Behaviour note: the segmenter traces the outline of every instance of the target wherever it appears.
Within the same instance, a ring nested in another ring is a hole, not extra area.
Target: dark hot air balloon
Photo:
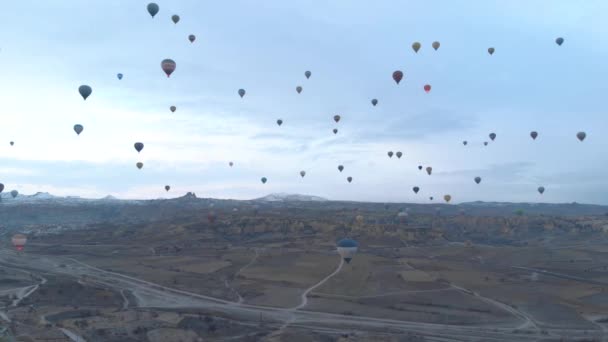
[[[170,106],[170,110],[173,114],[176,110],[176,106]]]
[[[531,133],[530,131],[530,135],[534,141],[536,138],[537,138],[538,134],[536,131],[532,131]]]
[[[164,187],[167,192],[170,190],[170,186],[169,185],[165,185],[165,187]]]
[[[141,162],[137,162],[136,165],[138,169],[142,169],[143,165],[143,163]]]
[[[582,142],[586,137],[586,133],[581,131],[576,134],[577,138]]]
[[[371,102],[373,106],[376,106],[378,104],[378,100],[376,99],[372,99]]]
[[[144,144],[140,142],[136,142],[134,145],[134,147],[138,153],[144,148]]]
[[[495,53],[495,48],[491,47],[489,48],[487,49],[489,50],[487,50],[490,55],[493,55],[494,51]]]
[[[311,71],[305,71],[305,76],[308,80],[309,79],[311,75]]]
[[[481,177],[478,176],[474,178],[474,180],[478,185],[481,181]]]
[[[421,44],[418,42],[414,42],[412,45],[412,49],[417,53],[421,47]]]
[[[397,153],[396,151],[396,156],[399,158],[403,157],[402,156],[402,152],[398,151]]]
[[[301,172],[300,170],[300,174],[302,178],[306,175],[306,172],[302,170]]]
[[[433,47],[436,52],[440,46],[440,42],[436,41],[432,43],[432,47]]]
[[[348,178],[347,176],[347,180],[350,184],[351,183],[353,178],[349,176]]]
[[[10,141],[10,145],[13,146],[14,144],[14,142],[12,141]]]
[[[79,124],[77,124],[73,126],[73,130],[78,134],[76,135],[80,135],[80,134],[83,130],[83,126]]]
[[[267,181],[267,178],[266,177],[262,177],[261,180],[261,181],[264,185]]]
[[[10,193],[12,197],[12,198],[16,198],[18,195],[18,191],[16,190],[12,190]]]
[[[462,142],[465,147],[468,143],[466,140]]]
[[[350,262],[356,253],[359,245],[357,241],[351,239],[345,238],[337,242],[337,250],[342,259],[348,263],[350,263]]]
[[[4,184],[0,183],[0,194],[4,189]]]
[[[415,186],[412,188],[415,194],[417,194],[419,191],[420,190],[418,186]]]
[[[334,128],[333,131],[334,134],[337,134],[338,133],[338,129]]]
[[[394,81],[398,84],[399,84],[403,77],[403,72],[399,70],[395,71],[394,71],[392,75]]]
[[[246,93],[247,92],[243,89],[239,89],[238,92],[239,95],[242,99]]]
[[[167,76],[168,77],[175,71],[176,67],[176,62],[171,59],[163,59],[165,60],[161,61],[161,67]]]
[[[122,80],[123,76],[123,74],[122,73],[118,73],[117,76],[118,80]]]
[[[432,167],[428,166],[430,167],[426,167],[426,171],[428,175],[431,175],[432,171]]]
[[[333,118],[336,123],[338,123],[340,121],[341,117],[340,115],[335,115]]]
[[[492,141],[494,141],[496,137],[496,134],[494,133],[490,133],[489,136]]]
[[[485,145],[483,146],[487,146],[488,144],[488,143],[486,140],[483,144]]]
[[[175,23],[173,24],[177,24],[180,20],[180,19],[179,15],[173,14],[175,15],[172,15],[171,20]]]
[[[78,90],[80,94],[83,98],[85,100],[90,96],[92,92],[92,88],[90,86],[86,85],[81,85],[78,89]]]
[[[444,196],[444,200],[447,202],[445,203],[449,203],[451,199],[451,195],[447,194],[445,195]]]
[[[278,126],[281,126],[283,122],[283,120],[282,119],[278,119],[276,122]]]
[[[390,151],[388,153],[387,151],[387,155],[390,157],[388,158],[392,158],[393,154],[393,153],[394,152]]]
[[[343,165],[339,165],[338,168],[339,171],[342,172],[344,168],[344,166]]]
[[[546,189],[542,186],[539,186],[541,187],[537,187],[539,188],[537,189],[540,194],[543,194],[545,190]]]
[[[296,90],[299,95],[302,91],[302,87],[301,86],[297,86],[296,89]]]
[[[159,6],[155,3],[149,3],[147,6],[147,10],[151,16],[153,18],[159,11]]]
[[[564,42],[564,38],[561,37],[557,37],[555,41],[558,46],[561,46],[563,43]]]
[[[188,40],[192,43],[196,40],[196,36],[192,34],[191,33],[188,37]]]

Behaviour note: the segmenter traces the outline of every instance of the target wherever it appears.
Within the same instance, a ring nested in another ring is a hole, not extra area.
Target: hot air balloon
[[[149,3],[147,6],[147,10],[152,17],[153,18],[159,11],[159,6],[155,3]]]
[[[0,194],[4,189],[4,184],[0,183]]]
[[[492,141],[494,141],[496,137],[496,134],[494,133],[490,133],[489,136]]]
[[[138,153],[144,148],[144,144],[140,142],[136,142],[134,145],[134,147]]]
[[[302,87],[301,86],[297,86],[296,89],[296,90],[299,95],[302,91]]]
[[[378,102],[378,100],[376,99],[372,99],[371,102],[373,106],[376,106]]]
[[[215,222],[217,218],[216,214],[212,211],[208,213],[207,218],[209,222],[209,223],[213,223]]]
[[[423,168],[422,164],[421,166],[420,164],[418,167],[419,170],[422,170]]]
[[[577,136],[578,139],[582,142],[586,137],[586,133],[581,131],[582,132],[578,132],[576,136]]]
[[[434,199],[433,196],[430,196],[429,199],[430,200],[432,201]]]
[[[238,93],[241,98],[243,98],[246,92],[244,89],[240,89],[239,88]]]
[[[231,162],[233,161],[229,162],[229,166],[232,167],[233,167],[233,162]]]
[[[357,215],[355,218],[356,222],[360,224],[362,224],[364,221],[364,217],[361,215]]]
[[[563,43],[564,42],[564,38],[561,37],[557,37],[555,41],[558,46],[561,46]]]
[[[180,21],[180,19],[179,15],[174,14],[171,18],[175,25],[176,24]]]
[[[415,194],[417,194],[419,192],[420,188],[417,186],[415,186],[412,188]]]
[[[334,134],[337,134],[338,133],[338,129],[334,128],[333,131]]]
[[[174,113],[176,110],[176,106],[170,106],[170,111]]]
[[[545,189],[543,186],[539,186],[541,187],[537,187],[539,188],[537,189],[540,194],[542,195],[544,193]]]
[[[483,146],[487,146],[488,144],[488,143],[486,140],[483,144],[485,145]]]
[[[398,84],[399,84],[403,77],[403,72],[399,70],[395,71],[394,71],[392,75],[394,81]]]
[[[468,143],[467,141],[466,141],[464,141],[462,142],[465,147]]]
[[[79,124],[77,124],[73,126],[73,130],[78,134],[76,135],[80,135],[80,134],[83,130],[83,126]]]
[[[440,42],[436,41],[432,43],[432,47],[437,51],[440,46]]]
[[[427,84],[425,85],[424,86],[424,91],[427,93],[429,93],[431,89],[431,85]]]
[[[196,36],[192,34],[191,33],[188,37],[188,40],[192,43],[196,40]]]
[[[343,259],[345,261],[349,264],[350,262],[356,253],[359,245],[357,241],[351,239],[345,238],[338,241],[337,246],[337,250],[339,254]]]
[[[418,42],[414,42],[412,45],[412,49],[417,53],[421,47],[421,44]]]
[[[18,191],[16,190],[12,190],[10,194],[11,194],[12,198],[16,198],[18,195]]]
[[[349,176],[348,178],[347,176],[347,180],[350,184],[351,183],[353,178]]]
[[[302,178],[306,175],[306,172],[302,170],[301,172],[300,170],[300,174]]]
[[[338,123],[340,121],[341,117],[340,115],[335,115],[333,118],[336,123]]]
[[[168,77],[175,71],[176,67],[176,62],[171,59],[163,59],[165,60],[161,61],[161,67],[167,76]]]
[[[80,94],[83,98],[85,100],[90,96],[92,92],[92,88],[90,86],[86,85],[81,85],[78,89],[78,90]]]
[[[397,216],[398,216],[399,220],[401,223],[405,223],[407,221],[408,213],[402,211],[400,212],[399,212]]]
[[[403,157],[402,156],[402,152],[398,151],[397,153],[396,151],[396,156],[399,158]]]
[[[432,171],[432,167],[428,166],[430,167],[426,167],[426,171],[428,175],[431,175]]]
[[[142,169],[143,165],[143,163],[141,162],[137,162],[136,165],[138,169]]]
[[[305,76],[308,80],[309,79],[311,75],[311,71],[305,71]]]
[[[267,181],[267,178],[266,177],[262,177],[261,180],[261,181],[264,185]]]
[[[122,80],[123,76],[123,74],[122,73],[118,73],[117,76],[118,80]]]
[[[532,131],[531,133],[530,131],[530,135],[534,141],[536,138],[537,138],[538,134],[536,131]]]
[[[474,178],[474,180],[478,185],[481,181],[481,177],[478,176]]]
[[[339,165],[338,168],[339,171],[342,172],[344,168],[344,166],[343,165]]]
[[[495,53],[495,48],[491,47],[489,48],[487,49],[489,50],[487,50],[490,55],[493,55],[494,51]]]
[[[10,145],[13,146],[14,146],[14,142],[12,141],[10,141]]]
[[[164,187],[167,192],[170,190],[170,186],[169,185],[165,185],[165,187]]]
[[[449,203],[451,199],[451,195],[447,194],[445,195],[444,196],[444,200],[448,203]]]
[[[394,152],[390,151],[388,153],[387,151],[387,155],[390,157],[388,158],[392,158],[393,154],[393,153]]]
[[[13,245],[17,250],[18,251],[22,251],[27,242],[27,238],[25,235],[21,234],[14,234],[11,240]]]

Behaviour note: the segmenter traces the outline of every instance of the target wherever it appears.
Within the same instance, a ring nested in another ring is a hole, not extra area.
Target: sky
[[[145,9],[149,1],[99,0],[21,0],[4,4],[0,16],[0,62],[4,66],[0,84],[0,182],[24,194],[39,192],[95,198],[110,195],[120,198],[172,198],[192,190],[199,197],[251,199],[275,192],[311,194],[337,200],[428,203],[431,195],[436,202],[449,193],[453,202],[483,201],[608,203],[605,81],[608,77],[605,15],[608,5],[605,1],[538,0],[404,1],[301,0],[157,1],[160,11],[153,19]],[[159,65],[164,58],[176,60],[177,70],[167,79]],[[84,102],[77,89],[82,83],[92,86],[92,95]],[[391,77],[394,70],[403,70],[405,77],[398,86]],[[418,170],[417,165],[433,166],[432,176]],[[146,146],[137,154],[132,144],[141,140]],[[80,137],[72,130],[75,123],[85,126]],[[588,133],[585,142],[576,140],[578,130]],[[401,159],[387,157],[387,151],[404,153]],[[410,45],[417,40],[423,45],[417,54]],[[170,21],[173,13],[182,17],[177,25]],[[442,43],[437,52],[430,47],[433,40]],[[498,137],[483,147],[491,131]],[[557,36],[566,39],[562,47],[554,43]],[[187,38],[191,33],[198,37],[192,45]],[[533,130],[540,134],[535,141],[528,134]],[[240,88],[247,89],[243,99],[237,95]],[[433,85],[429,94],[422,89],[425,84]],[[337,113],[343,118],[337,124],[332,119]],[[488,46],[497,50],[491,57],[487,52]],[[536,191],[539,186],[546,187],[543,196]],[[309,80],[304,77],[306,69],[313,73]],[[417,195],[412,190],[413,185],[422,188]],[[483,178],[479,185],[472,180],[477,176]],[[370,102],[375,97],[379,103],[375,108]],[[134,164],[144,162],[142,171]]]

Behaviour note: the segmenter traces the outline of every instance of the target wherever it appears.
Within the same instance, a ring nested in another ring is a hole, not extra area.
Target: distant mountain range
[[[321,197],[309,195],[294,194],[282,193],[274,193],[263,197],[255,199],[256,201],[275,202],[325,202],[329,200]]]

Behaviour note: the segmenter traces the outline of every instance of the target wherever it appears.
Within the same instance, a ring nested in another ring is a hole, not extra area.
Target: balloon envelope
[[[176,106],[170,106],[170,110],[171,112],[175,112],[176,110]]]
[[[398,151],[397,153],[396,151],[396,156],[399,158],[403,157],[402,156],[402,152]]]
[[[546,189],[542,186],[539,186],[541,187],[537,187],[539,188],[537,189],[540,194],[543,194],[545,190]]]
[[[261,181],[264,185],[267,181],[267,178],[266,177],[262,177],[261,180]]]
[[[11,196],[14,198],[16,198],[18,195],[18,191],[16,190],[12,190],[11,192]]]
[[[92,92],[92,88],[90,86],[86,85],[81,85],[78,89],[78,90],[80,94],[83,98],[85,100],[90,96]]]
[[[178,23],[180,19],[179,15],[175,15],[177,14],[174,15],[171,17],[172,21],[176,24]]]
[[[440,46],[440,42],[436,41],[432,43],[432,48],[433,46],[434,50],[438,50],[438,49]]]
[[[466,141],[464,141],[462,142],[464,146],[466,146],[468,142]]]
[[[142,151],[140,150],[143,150],[144,146],[144,144],[140,142],[136,142],[134,145],[134,147],[138,153]]]
[[[334,134],[337,134],[338,130],[339,129],[334,128],[333,131]]]
[[[196,40],[196,36],[192,34],[188,36],[188,40],[192,43]]]
[[[120,81],[121,79],[122,81],[123,75],[122,73],[118,73],[117,76],[117,77]]]
[[[373,106],[376,106],[378,102],[378,100],[376,99],[372,99],[371,102]]]
[[[419,170],[422,170],[423,168],[422,164],[421,166],[420,164],[418,167]]]
[[[169,185],[165,185],[165,187],[164,187],[167,192],[170,190],[170,186]]]
[[[444,195],[444,199],[446,202],[450,202],[451,199],[451,195],[447,194],[448,195]]]
[[[340,115],[335,115],[333,118],[336,123],[338,123],[340,121],[341,117]]]
[[[431,85],[427,84],[423,86],[425,87],[424,88],[425,92],[429,93],[431,89]]]
[[[419,191],[419,187],[418,186],[414,186],[413,189],[414,193],[416,193],[416,195]]]
[[[12,141],[10,141],[10,145],[13,146],[14,144],[14,142]]]
[[[421,44],[418,42],[414,42],[412,45],[412,49],[417,53],[421,47]]]
[[[302,87],[301,86],[297,86],[296,89],[296,90],[299,95],[302,91]]]
[[[300,174],[302,178],[306,175],[306,172],[304,171],[300,171]]]
[[[308,80],[309,79],[311,75],[311,71],[305,71],[305,76]]]
[[[390,151],[388,153],[387,151],[387,155],[390,157],[388,158],[392,158],[393,154],[393,153],[394,152]]]
[[[350,184],[351,183],[353,178],[349,176],[348,178],[347,176],[347,180]]]
[[[143,165],[143,163],[141,162],[137,162],[136,165],[138,169],[142,169]]]
[[[339,165],[338,168],[339,171],[342,172],[344,168],[344,166],[343,165]]]
[[[563,44],[564,40],[565,39],[561,37],[557,37],[555,41],[557,45],[561,46]]]
[[[79,124],[77,124],[73,126],[74,131],[78,134],[76,135],[80,135],[80,134],[83,130],[83,126]]]
[[[0,183],[0,194],[4,189],[4,184]]]
[[[479,177],[475,177],[474,180],[478,185],[481,181],[481,178]]]
[[[243,98],[246,92],[244,89],[240,89],[239,88],[238,93],[241,98]]]
[[[283,122],[281,119],[278,119],[276,122],[278,126],[281,126]]]
[[[586,138],[586,133],[584,132],[578,132],[577,135],[576,135],[579,140],[582,141]]]
[[[165,60],[161,61],[161,67],[167,76],[168,77],[175,71],[176,67],[176,62],[171,59],[163,59]]]
[[[403,72],[399,70],[395,71],[394,71],[392,75],[394,81],[398,84],[399,84],[403,77]]]
[[[147,10],[152,17],[153,18],[159,11],[159,6],[155,3],[149,3],[147,6]]]
[[[230,163],[229,161],[229,166],[232,167],[234,166],[232,165],[234,165],[232,161]]]
[[[494,55],[492,54],[496,51],[495,50],[493,47],[489,47],[491,48],[487,48],[489,49],[487,50],[490,55]]]
[[[431,176],[432,171],[432,167],[427,167],[426,170],[429,176],[430,174]]]
[[[337,242],[337,250],[340,256],[348,263],[350,263],[350,262],[356,253],[359,245],[357,241],[351,239],[345,238]]]
[[[496,134],[494,133],[490,133],[489,136],[492,141],[494,141],[496,137]]]
[[[531,138],[535,140],[537,138],[538,134],[536,131],[532,131],[531,133],[530,131],[530,136],[533,137]]]

